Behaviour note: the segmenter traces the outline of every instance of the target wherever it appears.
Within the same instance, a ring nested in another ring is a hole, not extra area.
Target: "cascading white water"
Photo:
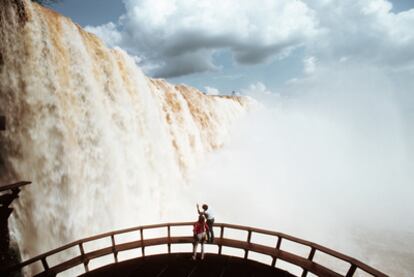
[[[34,182],[22,192],[10,225],[25,259],[79,238],[114,229],[163,221],[187,220],[195,211],[193,205],[196,200],[214,204],[219,220],[279,230],[321,243],[355,257],[396,276],[408,276],[412,270],[412,220],[408,220],[414,208],[408,204],[411,194],[412,143],[405,142],[404,128],[387,92],[377,89],[387,85],[382,76],[370,82],[378,85],[360,90],[351,85],[351,80],[360,85],[366,81],[354,77],[338,81],[340,86],[327,87],[306,83],[299,89],[309,96],[278,100],[275,108],[250,116],[230,145],[208,159],[205,167],[198,167],[205,155],[225,143],[231,126],[253,103],[246,98],[206,96],[194,89],[184,86],[173,86],[162,80],[153,80],[144,76],[132,58],[119,49],[107,49],[94,35],[87,33],[68,19],[49,10],[22,0],[0,0],[0,114],[7,116],[9,130],[0,133],[0,183],[26,179]],[[321,79],[334,79],[336,75],[323,72]]]
[[[24,259],[77,239],[101,232],[134,225],[145,224],[162,220],[176,198],[176,188],[185,185],[188,177],[205,153],[221,146],[227,138],[230,125],[245,112],[250,102],[247,98],[208,96],[190,87],[171,85],[162,80],[153,80],[145,77],[132,58],[120,49],[108,49],[93,35],[84,31],[68,19],[29,1],[15,0],[3,0],[0,5],[0,67],[0,113],[5,115],[8,121],[7,131],[0,134],[1,149],[0,182],[5,183],[15,180],[30,180],[34,183],[22,192],[11,221],[11,228]]]

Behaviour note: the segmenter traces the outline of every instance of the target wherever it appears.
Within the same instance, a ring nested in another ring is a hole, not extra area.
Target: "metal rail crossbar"
[[[327,276],[337,277],[341,276],[352,277],[357,270],[361,270],[369,275],[381,277],[386,277],[387,275],[365,264],[358,260],[320,245],[285,234],[251,227],[220,223],[214,224],[214,228],[220,228],[220,236],[214,239],[214,244],[218,246],[218,255],[222,255],[222,247],[230,247],[244,250],[244,259],[250,259],[249,254],[250,251],[269,256],[273,259],[270,266],[275,267],[277,258],[302,268],[302,272],[301,276],[305,277],[310,272],[319,276]],[[43,267],[43,271],[35,276],[53,276],[76,266],[83,264],[86,273],[90,271],[88,265],[91,260],[104,256],[112,254],[114,257],[114,262],[118,263],[118,253],[128,250],[135,249],[141,249],[142,253],[142,257],[145,257],[145,248],[150,246],[167,245],[169,255],[171,252],[171,245],[178,244],[188,244],[193,242],[192,236],[171,236],[171,229],[175,227],[189,226],[189,233],[194,222],[183,222],[181,223],[169,223],[136,227],[105,233],[73,242],[61,247],[35,257],[13,266],[3,269],[7,272],[17,271],[40,261]],[[348,268],[345,275],[337,272],[313,260],[317,251],[338,259],[348,264]],[[76,246],[78,247],[80,255],[50,267],[47,259],[53,255]],[[289,241],[309,248],[309,254],[305,257],[281,249],[282,242]],[[84,251],[84,244],[88,242],[99,240],[105,238],[110,239],[113,245],[88,252]],[[252,234],[259,234],[273,237],[277,239],[276,245],[271,246],[254,242],[252,242]],[[130,242],[117,244],[115,240],[115,236],[138,231],[140,234],[140,238]],[[247,238],[242,241],[225,237],[224,233],[227,229],[247,232]],[[157,229],[167,231],[167,236],[147,239],[144,238],[144,230]]]

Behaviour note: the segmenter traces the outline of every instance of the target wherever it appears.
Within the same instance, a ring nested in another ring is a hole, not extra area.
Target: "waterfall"
[[[228,137],[231,125],[246,112],[253,102],[247,98],[238,97],[208,96],[193,88],[183,85],[172,85],[163,80],[157,80],[146,77],[132,58],[120,49],[109,49],[94,35],[87,32],[67,18],[27,0],[0,0],[0,113],[7,117],[7,131],[0,133],[0,182],[5,183],[17,180],[29,180],[34,183],[23,190],[10,223],[10,227],[24,259],[77,239],[105,231],[167,219],[166,208],[174,199],[178,186],[192,186],[188,181],[192,171],[199,165],[206,153],[221,147]]]

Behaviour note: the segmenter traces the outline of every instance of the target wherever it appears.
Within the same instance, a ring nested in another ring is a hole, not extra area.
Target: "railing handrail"
[[[0,192],[8,190],[16,189],[22,186],[24,186],[32,183],[29,181],[22,181],[20,182],[19,182],[11,184],[4,185],[0,185]]]
[[[175,236],[171,236],[170,231],[171,227],[192,226],[195,222],[178,222],[174,223],[166,223],[140,226],[113,231],[100,234],[75,241],[55,249],[29,259],[19,264],[6,268],[6,272],[16,271],[36,262],[41,261],[45,271],[55,270],[59,273],[67,269],[83,263],[87,272],[89,260],[94,258],[113,253],[117,262],[117,256],[118,252],[130,249],[142,248],[143,257],[145,254],[144,250],[146,246],[153,245],[163,245],[168,244],[168,253],[170,253],[170,245],[177,243],[191,243],[193,239],[191,236],[185,237]],[[386,277],[387,275],[356,259],[315,243],[282,233],[263,229],[246,226],[222,223],[215,223],[214,226],[220,228],[220,237],[213,243],[219,246],[219,255],[221,255],[221,247],[224,246],[236,247],[245,251],[245,258],[248,258],[247,251],[252,251],[264,254],[273,257],[272,266],[275,266],[276,259],[286,260],[295,265],[302,267],[303,271],[302,276],[306,276],[308,271],[316,274],[323,272],[331,276],[343,276],[313,261],[316,250],[339,259],[350,264],[346,277],[353,276],[356,270],[360,269],[374,276],[382,277]],[[50,269],[46,258],[75,246],[79,246],[81,255],[61,263]],[[282,240],[286,240],[310,247],[309,257],[305,258],[281,249],[280,248]],[[277,244],[274,248],[264,245],[250,242],[252,232],[276,237],[278,238]],[[104,238],[111,238],[112,242],[112,246],[86,253],[83,248],[83,244],[89,242],[98,240]],[[248,233],[247,241],[242,241],[224,238],[224,228],[245,231]],[[140,239],[127,243],[116,244],[114,237],[117,235],[134,232],[139,231],[141,235]],[[145,240],[143,237],[143,230],[158,229],[161,228],[168,228],[168,236]]]

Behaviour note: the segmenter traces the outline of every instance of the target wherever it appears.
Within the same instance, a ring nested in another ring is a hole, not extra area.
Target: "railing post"
[[[276,249],[279,250],[281,245],[282,239],[279,235],[278,240],[276,245]]]
[[[276,257],[273,256],[272,263],[271,262],[271,267],[275,267],[276,263],[276,259],[277,261]]]
[[[112,251],[114,255],[115,262],[118,263],[118,257],[117,259],[118,253],[119,252],[117,252],[115,243],[114,234],[111,235],[112,247]]]
[[[317,250],[313,247],[312,247],[308,257],[308,260],[312,261],[316,251]]]
[[[247,243],[249,243],[250,245],[252,231],[250,230],[248,230]],[[249,250],[247,249],[245,249],[244,259],[247,259],[248,258],[248,254]]]
[[[352,277],[354,274],[357,268],[357,266],[353,264],[352,264],[346,275],[346,277]]]
[[[251,230],[248,230],[248,234],[247,241],[249,244],[251,242],[251,238],[252,232]]]
[[[167,226],[168,242],[168,254],[171,254],[171,230],[170,225]]]
[[[247,259],[249,250],[248,249],[244,249],[244,253],[245,251],[244,255],[244,259]]]
[[[141,244],[142,257],[145,257],[145,251],[143,234],[143,230],[144,229],[140,228]]]
[[[279,250],[281,245],[282,239],[279,235],[278,238],[275,249],[276,249],[277,252]],[[273,257],[271,265],[273,267],[275,267],[277,259],[276,257]]]
[[[220,229],[220,242],[223,238],[224,234],[224,228],[221,224]],[[220,243],[218,253],[220,256],[222,252],[222,243]]]
[[[43,266],[45,271],[48,271],[49,269],[48,262],[47,264],[46,257],[43,257],[41,260]]]
[[[309,262],[310,261],[312,261],[315,254],[316,249],[313,247],[312,247],[308,257]],[[306,277],[308,272],[308,270],[307,269],[303,269],[303,271],[301,277]]]
[[[89,270],[88,265],[89,261],[86,257],[85,259],[85,254],[83,246],[83,245],[82,241],[79,245],[80,250],[83,264],[84,264],[85,272],[89,272]]]

